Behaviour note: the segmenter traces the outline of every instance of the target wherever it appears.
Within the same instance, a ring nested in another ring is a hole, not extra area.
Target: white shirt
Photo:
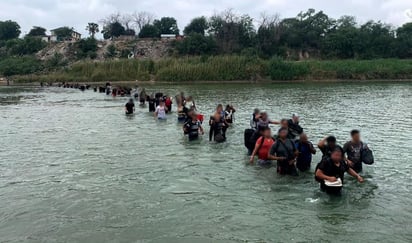
[[[156,111],[155,111],[157,114],[158,119],[166,119],[166,110],[164,106],[157,106]]]

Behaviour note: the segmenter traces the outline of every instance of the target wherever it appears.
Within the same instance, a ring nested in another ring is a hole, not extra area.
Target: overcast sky
[[[296,16],[301,11],[310,8],[323,11],[331,17],[336,18],[343,15],[354,15],[360,23],[370,20],[378,20],[398,26],[408,22],[412,22],[412,0],[240,0],[236,1],[230,0],[115,0],[0,0],[0,20],[15,20],[21,25],[23,34],[28,32],[32,26],[42,26],[48,29],[64,26],[74,27],[79,33],[86,34],[85,27],[88,22],[97,22],[106,16],[114,12],[129,13],[136,11],[146,11],[154,13],[156,17],[173,16],[178,20],[180,30],[194,17],[203,15],[208,16],[228,8],[233,8],[236,12],[250,14],[253,18],[258,18],[261,12],[278,13],[283,18]]]

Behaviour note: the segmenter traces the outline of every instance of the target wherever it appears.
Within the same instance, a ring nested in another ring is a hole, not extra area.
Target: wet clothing
[[[310,169],[312,160],[312,154],[313,144],[309,142],[307,143],[303,143],[299,141],[298,141],[296,142],[295,143],[296,148],[299,152],[299,154],[297,158],[297,162],[296,164],[297,168],[301,171],[306,171]]]
[[[359,144],[352,143],[354,142],[348,141],[350,142],[345,143],[343,149],[343,151],[346,155],[348,160],[352,161],[354,165],[353,164],[353,169],[357,172],[363,171],[362,170],[362,161],[361,154],[363,145],[361,141]]]
[[[273,139],[274,138],[264,138],[262,135],[257,141],[255,147],[258,147],[258,153],[257,153],[259,161],[260,160],[269,160],[268,157],[269,152],[275,142]]]
[[[287,159],[285,160],[278,160],[277,163],[277,173],[282,174],[297,175],[297,173],[296,168],[294,164],[290,165],[289,162],[295,158],[296,147],[293,141],[289,139],[286,139],[284,143],[282,140],[278,139],[273,145],[269,153],[273,156],[280,157],[284,157]]]
[[[186,122],[188,118],[186,117],[188,117],[188,113],[189,109],[186,107],[184,106],[180,109],[179,107],[178,111],[178,115],[177,113],[178,117],[178,122]]]
[[[330,146],[326,145],[321,148],[319,148],[322,153],[322,159],[326,158],[330,158],[332,152],[337,149],[340,149],[342,152],[343,154],[343,150],[341,146],[337,145],[335,145],[332,149]]]
[[[149,112],[155,112],[156,108],[155,103],[155,99],[151,98],[148,99],[149,105]]]
[[[288,131],[291,136],[295,139],[300,135],[303,133],[303,128],[298,124],[300,123],[296,123],[291,119],[289,119],[288,122]]]
[[[257,128],[258,130],[261,129],[269,127],[269,124],[272,122],[268,119],[269,120],[265,120],[259,119],[257,122]]]
[[[349,166],[342,160],[338,166],[336,166],[334,162],[329,158],[325,158],[317,165],[316,170],[320,169],[326,176],[340,178],[343,184],[344,178],[344,173],[348,171],[349,170]],[[317,177],[317,181],[320,182],[320,186],[322,190],[328,192],[328,188],[325,184],[324,180],[318,179]]]
[[[189,119],[184,125],[185,129],[186,129],[185,133],[188,135],[189,141],[191,141],[195,140],[199,138],[199,130],[201,127],[201,122],[197,120],[195,121],[191,119]]]
[[[134,103],[128,102],[128,104],[127,102],[125,106],[126,110],[126,114],[132,114],[134,113],[134,109],[135,105]]]
[[[233,120],[234,116],[234,115],[232,111],[225,111],[225,119],[227,123],[232,124],[234,119]]]
[[[258,119],[255,119],[255,114],[252,114],[251,117],[250,121],[250,125],[251,129],[256,130],[258,129],[258,125],[257,122],[258,124]]]
[[[168,108],[168,112],[171,112],[172,108],[172,100],[170,98],[166,98],[165,102],[165,106]]]
[[[224,142],[226,139],[225,131],[226,133],[225,124],[222,118],[220,121],[216,122],[213,116],[211,117],[210,118],[210,123],[209,121],[211,128],[210,126],[209,136],[209,140],[212,141],[212,139],[217,142]]]
[[[166,107],[164,106],[157,106],[156,110],[155,111],[157,114],[157,118],[161,120],[167,119],[166,118]]]

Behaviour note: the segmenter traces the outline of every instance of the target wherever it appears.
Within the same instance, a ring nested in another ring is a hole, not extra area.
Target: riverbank
[[[69,67],[54,72],[11,77],[15,84],[21,84],[45,82],[85,82],[89,83],[110,81],[115,82],[121,82],[168,83],[191,83],[198,82],[202,83],[213,82],[244,83],[255,82],[262,83],[291,81],[295,82],[300,81],[334,82],[347,81],[412,80],[412,60],[390,59],[364,60],[330,60],[324,61],[314,60],[293,62],[276,59],[266,60],[254,57],[238,56],[216,56],[209,57],[166,58],[158,61],[146,60],[114,60],[99,62],[78,62]]]

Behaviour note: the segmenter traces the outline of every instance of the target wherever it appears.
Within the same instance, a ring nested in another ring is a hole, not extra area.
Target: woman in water
[[[155,119],[162,120],[166,120],[167,118],[166,119],[167,106],[166,108],[165,104],[163,100],[161,100],[160,99],[159,104],[156,109],[154,114],[155,118]]]

